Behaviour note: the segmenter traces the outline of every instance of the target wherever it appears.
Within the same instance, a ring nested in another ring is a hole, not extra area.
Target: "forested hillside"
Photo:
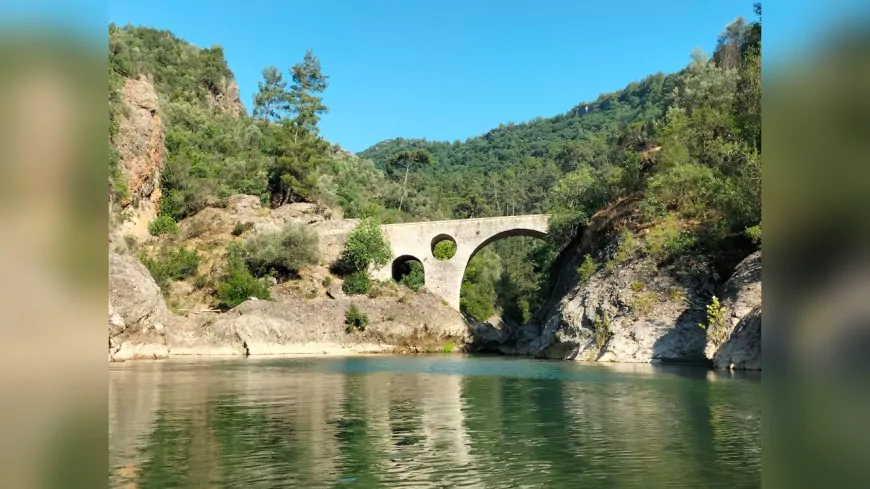
[[[495,247],[502,258],[482,255],[473,260],[470,269],[492,269],[497,262],[506,270],[501,279],[520,289],[521,303],[534,306],[552,253],[561,250],[596,211],[621,198],[639,198],[647,226],[654,227],[668,249],[677,254],[692,249],[717,259],[735,246],[746,248],[748,240],[760,241],[761,140],[760,101],[761,6],[756,4],[757,21],[749,23],[740,18],[722,31],[712,58],[697,50],[691,54],[691,63],[677,74],[654,74],[613,93],[601,95],[596,101],[581,104],[556,117],[500,126],[481,136],[454,143],[399,139],[381,142],[358,154],[374,161],[377,168],[388,168],[392,154],[410,150],[429,152],[434,163],[422,166],[409,178],[410,212],[425,216],[459,218],[544,212],[555,214],[551,224],[550,251],[531,243],[513,246],[508,261],[505,245]],[[499,278],[470,276],[467,280],[489,282]],[[488,282],[479,292],[490,296],[493,288]],[[474,283],[466,283],[469,292],[482,288]],[[478,315],[492,310],[476,308]]]
[[[406,221],[540,213],[553,213],[549,242],[516,238],[495,243],[471,260],[463,287],[462,308],[482,320],[497,312],[521,322],[527,320],[548,292],[551,263],[594,213],[623,198],[637,199],[648,228],[655,229],[662,249],[673,255],[690,250],[716,258],[737,247],[743,252],[760,240],[760,194],[761,184],[760,91],[761,7],[756,5],[757,22],[736,21],[725,29],[711,58],[696,50],[688,67],[675,74],[655,74],[553,118],[500,126],[481,136],[454,143],[397,139],[379,143],[355,156],[319,136],[318,123],[327,110],[329,79],[310,50],[289,70],[266,67],[250,115],[234,99],[239,93],[220,47],[199,49],[167,32],[143,27],[109,25],[109,198],[120,203],[130,199],[128,184],[118,166],[118,127],[125,108],[120,95],[126,81],[142,76],[152,81],[160,101],[159,112],[165,125],[165,162],[160,181],[160,221],[168,226],[209,206],[223,206],[231,194],[257,195],[264,205],[278,206],[290,202],[312,202],[341,209],[345,217],[373,217],[385,223]]]
[[[328,87],[328,77],[321,72],[319,62],[312,52],[306,52],[301,62],[287,70],[289,80],[275,67],[265,68],[252,115],[247,114],[240,104],[231,100],[238,90],[220,47],[198,48],[166,31],[131,26],[119,27],[113,24],[109,28],[109,108],[110,130],[109,153],[110,198],[123,201],[128,188],[118,171],[117,138],[120,113],[126,110],[119,96],[126,80],[142,77],[152,80],[160,100],[160,114],[166,125],[165,146],[167,156],[161,178],[161,215],[177,221],[209,206],[224,205],[228,196],[239,193],[259,196],[264,204],[315,201],[344,208],[348,217],[387,213],[382,203],[390,204],[389,195],[397,194],[396,185],[385,181],[383,174],[372,165],[335,148],[319,136],[317,124],[327,109],[320,94]]]
[[[398,139],[381,142],[358,154],[373,161],[378,168],[387,168],[390,157],[401,150],[422,149],[434,156],[434,164],[420,167],[410,191],[440,203],[439,210],[453,218],[552,212],[579,219],[617,197],[647,192],[650,203],[667,204],[666,188],[678,180],[707,181],[704,192],[716,190],[734,195],[700,202],[711,213],[716,207],[726,220],[721,226],[733,232],[758,223],[759,214],[760,112],[760,20],[749,24],[741,19],[728,26],[720,36],[712,59],[696,49],[689,65],[678,73],[667,75],[656,73],[613,93],[601,95],[596,101],[580,104],[561,116],[518,124],[504,125],[464,142],[438,142]]]

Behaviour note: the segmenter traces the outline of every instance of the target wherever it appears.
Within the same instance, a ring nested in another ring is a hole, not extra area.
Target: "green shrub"
[[[208,225],[204,219],[200,218],[195,218],[190,220],[188,224],[188,228],[185,234],[187,239],[194,238],[202,236],[208,229]]]
[[[345,315],[347,327],[345,332],[350,333],[355,330],[360,331],[364,331],[369,320],[367,315],[360,312],[354,304],[351,304],[346,311]]]
[[[717,345],[721,345],[724,341],[727,334],[727,330],[725,326],[725,318],[726,308],[720,304],[719,300],[714,294],[710,303],[706,307],[707,324],[699,323],[699,327],[706,330],[709,337],[711,337]]]
[[[153,220],[149,225],[149,233],[154,236],[158,236],[166,234],[177,234],[178,230],[177,222],[170,216],[166,215],[162,215]]]
[[[136,237],[132,235],[125,235],[124,240],[128,250],[132,251],[136,251],[138,248],[138,242]]]
[[[645,283],[641,281],[634,281],[630,284],[630,288],[635,292],[638,293],[644,289],[645,287]]]
[[[481,293],[479,289],[470,288],[466,289],[464,283],[460,299],[460,310],[466,313],[481,321],[485,321],[495,314],[495,307],[490,297],[485,292]]]
[[[345,277],[342,287],[343,292],[349,295],[360,294],[364,294],[368,292],[371,287],[371,280],[366,271],[356,271]]]
[[[392,253],[389,243],[381,230],[379,222],[374,219],[368,218],[362,220],[349,234],[339,260],[340,264],[339,268],[352,272],[366,270],[371,265],[376,268],[380,268],[388,263]]]
[[[264,283],[253,276],[240,259],[231,257],[228,264],[227,272],[218,284],[216,294],[218,305],[224,308],[233,308],[252,297],[266,300],[271,299],[268,288]]]
[[[658,295],[653,292],[648,292],[646,293],[635,296],[630,305],[632,313],[637,320],[649,314],[652,310],[658,300]]]
[[[122,202],[129,197],[129,191],[127,179],[124,173],[118,172],[116,177],[114,178],[113,183],[114,190],[115,196],[115,201]],[[110,155],[114,154],[114,157],[117,158],[117,152],[112,149],[110,151]]]
[[[420,288],[425,284],[423,265],[418,261],[413,260],[406,262],[410,269],[409,273],[405,274],[401,279],[401,283],[415,292],[420,290]]]
[[[633,232],[628,229],[624,229],[620,232],[619,239],[619,243],[616,251],[614,254],[613,260],[617,263],[622,263],[628,260],[634,253],[637,248],[637,241]]]
[[[597,266],[590,254],[586,254],[582,263],[577,269],[578,277],[578,283],[582,284],[588,281],[595,272],[597,268]]]
[[[451,258],[455,255],[457,246],[455,242],[450,240],[444,240],[439,242],[434,246],[433,251],[433,255],[436,259],[441,260],[447,260]]]
[[[452,352],[454,348],[454,344],[451,342],[446,343],[442,349],[442,351],[445,353],[450,353]]]
[[[612,337],[612,333],[610,329],[611,321],[609,315],[605,312],[595,316],[593,323],[593,336],[596,346],[599,351],[604,347],[607,342]]]
[[[376,281],[372,281],[370,287],[368,291],[367,296],[374,299],[379,297],[383,294],[383,290],[381,284]]]
[[[656,260],[663,261],[677,256],[684,253],[695,244],[695,237],[681,231],[679,223],[675,218],[671,217],[656,225],[649,230],[645,238],[645,248],[647,253]]]
[[[252,274],[259,277],[274,273],[285,277],[296,273],[304,266],[317,264],[319,260],[319,242],[317,234],[302,225],[296,224],[290,224],[279,232],[263,234],[250,238],[243,243],[243,254],[245,262]]]
[[[254,224],[251,222],[247,222],[243,223],[241,222],[236,223],[231,232],[232,236],[240,236],[245,232],[253,228]]]
[[[196,274],[199,263],[199,253],[195,250],[189,250],[183,246],[173,247],[164,245],[154,258],[142,252],[139,258],[149,271],[157,284],[166,295],[170,292],[172,280],[179,280]]]
[[[512,281],[503,280],[508,276],[501,258],[493,249],[499,243],[494,243],[492,248],[484,248],[471,259],[465,271],[460,290],[460,310],[481,321],[485,321],[496,313],[496,304],[515,304],[517,289]],[[519,315],[519,311],[513,311]]]
[[[206,288],[209,284],[209,279],[207,275],[199,275],[195,278],[194,283],[194,287],[197,289],[202,289]]]
[[[761,245],[761,234],[762,230],[761,228],[761,224],[758,225],[747,227],[745,231],[745,235],[750,238],[755,245]]]
[[[660,205],[675,210],[685,217],[689,218],[710,219],[715,217],[725,203],[724,199],[728,194],[726,183],[716,169],[706,166],[684,161],[665,169],[661,173],[651,176],[648,181],[647,198],[655,201]]]
[[[324,288],[328,288],[332,285],[332,281],[333,281],[331,276],[327,276],[322,280],[321,284]]]

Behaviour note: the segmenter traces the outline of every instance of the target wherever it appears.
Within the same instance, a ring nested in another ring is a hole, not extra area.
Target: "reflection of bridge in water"
[[[543,237],[547,232],[548,214],[514,216],[408,223],[383,225],[382,228],[390,243],[392,250],[391,264],[374,272],[374,278],[381,280],[396,278],[397,272],[405,262],[416,259],[423,264],[426,286],[429,291],[443,298],[455,309],[459,310],[460,298],[460,289],[465,269],[470,259],[481,249],[488,244],[499,239],[515,236]],[[439,260],[434,257],[433,250],[436,244],[446,240],[453,241],[456,245],[456,254],[448,260]]]
[[[610,364],[594,365],[449,355],[415,357],[271,358],[219,361],[173,359],[167,362],[131,362],[110,365],[108,383],[109,487],[242,487],[254,489],[280,487],[504,487],[506,482],[535,487],[601,487],[603,480],[611,487],[757,487],[761,472],[761,435],[760,374],[654,364]]]

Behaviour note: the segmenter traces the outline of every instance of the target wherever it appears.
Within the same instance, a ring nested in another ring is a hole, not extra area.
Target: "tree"
[[[301,224],[291,223],[278,232],[260,234],[250,238],[244,243],[244,261],[249,270],[256,276],[263,276],[273,273],[283,277],[295,274],[303,267],[316,264],[320,259],[318,234]]]
[[[258,91],[254,96],[254,103],[253,114],[255,118],[274,122],[289,117],[289,112],[288,99],[286,87],[286,82],[281,74],[276,67],[272,66],[262,70],[263,81],[258,82]]]
[[[390,246],[381,229],[379,221],[368,218],[362,220],[349,234],[345,243],[345,247],[340,256],[339,260],[344,266],[352,271],[366,271],[370,264],[378,268],[387,264],[392,254]]]
[[[292,83],[288,90],[286,81],[274,66],[263,70],[263,81],[258,84],[259,89],[254,98],[254,115],[270,124],[266,130],[270,138],[266,150],[274,159],[269,172],[269,184],[274,204],[279,205],[297,199],[307,199],[316,186],[316,170],[326,159],[326,154],[329,144],[319,137],[317,125],[321,115],[328,111],[320,94],[328,87],[327,76],[322,73],[320,63],[311,50],[307,50],[303,60],[290,68]]]
[[[317,125],[321,115],[326,113],[329,109],[322,103],[322,97],[315,95],[323,92],[328,86],[328,77],[322,73],[320,63],[311,50],[307,50],[302,62],[296,64],[291,69],[293,84],[289,93],[290,111],[295,116],[293,121],[298,137],[300,129],[316,135],[318,131]]]
[[[387,162],[387,172],[394,176],[398,170],[404,168],[404,176],[401,196],[398,210],[402,210],[406,190],[408,174],[412,168],[418,168],[424,165],[432,164],[434,161],[430,153],[421,149],[407,150],[401,151],[393,155]]]
[[[246,267],[243,261],[236,257],[231,257],[228,262],[226,274],[222,277],[220,282],[217,287],[215,296],[220,307],[228,309],[233,308],[252,297],[264,300],[271,299],[268,287],[261,281],[254,277]]]
[[[294,201],[307,200],[317,184],[317,169],[328,161],[326,154],[329,144],[317,135],[306,131],[299,132],[292,124],[285,123],[272,128],[269,132],[272,137],[273,145],[270,151],[274,158],[269,171],[269,185],[272,195],[273,203],[278,206]]]
[[[735,21],[728,25],[720,35],[717,41],[717,46],[713,58],[717,65],[725,70],[737,68],[740,64],[741,58],[741,46],[747,27],[745,19],[739,16]]]

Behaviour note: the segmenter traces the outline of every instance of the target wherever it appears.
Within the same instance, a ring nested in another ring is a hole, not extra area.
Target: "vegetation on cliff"
[[[480,320],[497,313],[522,323],[544,302],[552,283],[550,275],[557,253],[569,246],[592,215],[620,200],[637,201],[640,218],[619,243],[634,243],[631,250],[617,250],[610,263],[583,263],[585,275],[600,266],[611,267],[630,252],[646,253],[663,263],[689,251],[732,265],[760,244],[760,192],[761,184],[760,91],[761,7],[757,4],[758,21],[748,23],[740,18],[723,31],[711,58],[696,50],[687,68],[672,74],[657,73],[557,116],[501,126],[481,136],[454,142],[397,139],[379,143],[355,156],[327,143],[318,133],[319,119],[327,110],[323,95],[329,84],[316,56],[309,51],[286,74],[274,67],[266,67],[249,116],[232,96],[234,83],[220,47],[196,48],[168,32],[141,27],[109,25],[110,197],[123,193],[124,183],[113,141],[125,110],[119,92],[126,78],[149,77],[156,87],[166,128],[166,158],[161,180],[160,216],[154,225],[154,234],[174,235],[172,224],[209,206],[222,206],[231,194],[257,195],[265,206],[306,201],[341,207],[345,217],[367,218],[366,223],[544,213],[553,214],[548,241],[517,237],[495,243],[472,258],[462,285],[461,307]],[[266,296],[255,276],[279,269],[285,274],[313,260],[303,242],[291,256],[278,256],[267,242],[260,247],[264,256],[253,253],[231,257],[222,289],[218,287],[219,302],[227,308],[247,295]],[[346,257],[350,273],[385,260],[382,252],[363,257],[352,245]],[[365,276],[344,281],[366,289]]]
[[[553,214],[548,241],[551,249],[543,250],[532,241],[512,251],[514,259],[506,259],[505,247],[494,246],[499,259],[480,254],[471,261],[463,288],[463,308],[479,318],[494,311],[483,304],[504,302],[534,305],[547,288],[522,285],[547,283],[547,255],[565,248],[594,213],[621,199],[638,199],[643,218],[635,228],[647,228],[642,248],[662,261],[691,250],[732,266],[760,243],[761,191],[760,82],[761,6],[756,4],[757,22],[746,23],[742,18],[726,27],[711,58],[696,50],[688,67],[672,75],[655,74],[555,117],[505,125],[464,142],[439,142],[399,139],[379,143],[359,154],[385,169],[395,155],[411,151],[426,151],[436,163],[422,167],[410,175],[408,192],[419,202],[437,202],[437,216],[460,218],[545,212]],[[508,300],[495,284],[500,280],[518,293],[516,300]],[[494,277],[485,277],[483,270],[503,270]],[[517,268],[534,268],[531,278]]]

